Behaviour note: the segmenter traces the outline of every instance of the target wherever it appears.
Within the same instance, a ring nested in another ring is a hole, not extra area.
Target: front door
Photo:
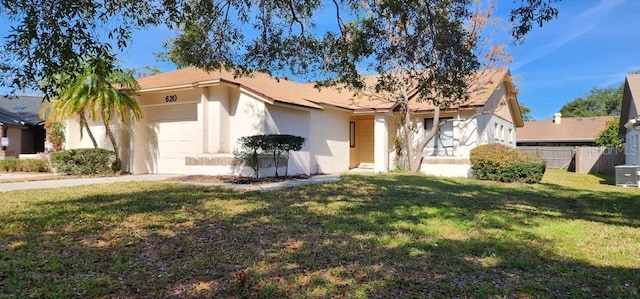
[[[371,116],[360,116],[358,117],[353,117],[350,121],[350,138],[350,168],[374,168],[374,118]]]

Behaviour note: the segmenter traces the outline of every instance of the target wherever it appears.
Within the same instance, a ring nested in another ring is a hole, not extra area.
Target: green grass
[[[125,297],[242,297],[246,298],[407,297],[640,297],[640,191],[634,188],[617,188],[606,184],[608,179],[550,170],[540,185],[509,184],[397,174],[377,175],[345,175],[340,183],[309,186],[271,192],[240,192],[217,188],[165,183],[138,183],[81,187],[65,189],[0,193],[0,297],[16,298]]]

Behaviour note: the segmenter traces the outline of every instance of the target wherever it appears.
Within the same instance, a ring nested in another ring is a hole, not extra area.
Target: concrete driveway
[[[111,177],[83,178],[64,179],[46,180],[22,182],[6,183],[0,183],[0,192],[20,190],[58,188],[96,184],[105,184],[123,182],[150,181],[164,181],[177,175],[143,174],[145,175],[127,175]],[[28,176],[21,176],[15,173],[14,177],[6,176],[4,172],[0,178],[6,178],[17,179],[28,178]]]

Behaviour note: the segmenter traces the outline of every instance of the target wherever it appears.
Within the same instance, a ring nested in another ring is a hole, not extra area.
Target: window
[[[498,132],[499,127],[498,123],[494,123],[494,139],[497,140],[499,139],[499,130]]]
[[[453,147],[454,143],[453,118],[440,118],[440,123],[444,122],[440,128],[439,132],[435,135],[433,139],[428,142],[428,147],[438,148],[439,147]],[[424,123],[425,135],[429,132],[433,126],[433,118],[425,118]]]
[[[502,125],[500,125],[500,129],[499,134],[501,141],[504,141],[505,138],[504,133],[504,126]]]
[[[355,122],[351,121],[350,124],[350,129],[349,133],[350,138],[349,143],[350,141],[350,147],[355,147]]]

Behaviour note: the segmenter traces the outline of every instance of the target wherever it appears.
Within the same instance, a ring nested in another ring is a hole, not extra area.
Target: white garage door
[[[156,107],[149,108],[147,114],[152,124],[155,128],[156,136],[157,153],[155,153],[156,161],[155,173],[160,173],[177,174],[184,173],[185,165],[185,157],[199,152],[202,148],[199,144],[197,120],[197,104],[184,104],[182,105],[176,105]]]

